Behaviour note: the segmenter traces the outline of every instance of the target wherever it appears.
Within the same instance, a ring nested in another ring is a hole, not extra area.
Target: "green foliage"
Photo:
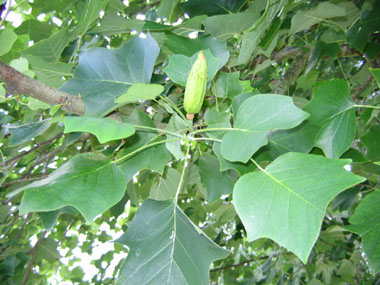
[[[0,29],[0,284],[334,284],[377,284],[380,280],[379,214],[380,154],[379,97],[380,75],[379,13],[380,1],[200,0],[127,1],[115,0],[96,0],[28,1],[10,0],[12,13],[2,12]],[[206,95],[193,121],[186,120],[183,103],[187,77],[200,50],[204,52],[208,67]],[[84,102],[84,116],[66,112],[66,101],[53,106],[33,97],[37,95],[51,96],[56,88],[75,96]],[[17,73],[6,71],[6,65],[49,86],[36,92],[31,85],[16,89],[23,82]]]

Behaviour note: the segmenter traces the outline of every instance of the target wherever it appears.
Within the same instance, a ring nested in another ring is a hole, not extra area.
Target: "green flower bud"
[[[195,114],[199,112],[202,106],[204,98],[206,92],[207,78],[207,63],[206,58],[203,52],[204,51],[200,51],[197,59],[194,63],[192,67],[188,76],[185,92],[184,99],[184,108],[187,113],[187,119],[192,120]]]

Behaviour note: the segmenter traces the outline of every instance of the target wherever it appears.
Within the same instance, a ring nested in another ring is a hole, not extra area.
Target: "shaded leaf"
[[[213,156],[209,154],[203,154],[198,160],[197,164],[200,170],[201,182],[205,186],[207,193],[206,199],[211,203],[219,199],[221,195],[231,193],[234,185],[232,180],[228,173],[220,171],[220,167],[218,159]]]
[[[50,127],[51,123],[50,121],[39,121],[41,122],[37,122],[16,126],[18,125],[8,125],[6,126],[11,134],[11,136],[9,144],[12,145],[18,145],[26,142],[43,133]]]
[[[25,214],[31,212],[40,212],[56,210],[66,206],[72,206],[79,210],[86,220],[89,222],[121,200],[126,189],[126,180],[121,170],[110,160],[99,153],[86,153],[76,155],[57,169],[46,178],[32,183],[19,189],[18,192],[26,190],[20,206],[20,214]]]
[[[178,186],[180,183],[181,173],[177,170],[171,167],[168,167],[166,171],[162,177],[161,176],[157,186],[151,189],[150,194],[150,198],[156,200],[162,201],[164,200],[168,200],[174,197],[177,191]]]
[[[228,39],[238,33],[242,32],[250,27],[258,20],[259,16],[258,14],[250,12],[242,12],[242,13],[219,15],[206,18],[205,23],[205,34],[211,34],[219,40],[224,41]]]
[[[51,238],[46,238],[38,245],[35,258],[36,262],[39,262],[43,259],[47,260],[46,261],[51,263],[57,260],[61,257],[58,251],[58,242],[55,240]]]
[[[86,132],[94,134],[98,139],[101,144],[108,142],[108,141],[126,138],[134,134],[135,130],[132,124],[125,123],[121,123],[111,118],[97,118],[85,116],[73,116],[69,117],[64,117],[65,133],[78,132]]]
[[[350,163],[350,160],[331,160],[321,156],[298,153],[287,153],[274,160],[264,171],[247,174],[240,178],[234,187],[233,199],[236,210],[241,219],[248,234],[248,240],[252,241],[264,237],[268,237],[294,253],[305,263],[318,236],[324,215],[328,204],[337,194],[350,187],[365,180],[345,170],[344,166]]]
[[[378,241],[379,237],[380,227],[380,213],[378,210],[378,206],[380,202],[380,191],[378,190],[368,195],[362,200],[349,220],[351,225],[344,227],[347,229],[360,235],[361,236],[365,254],[368,258],[370,264],[374,274],[380,273],[380,245]]]
[[[48,38],[51,34],[52,30],[54,26],[46,22],[42,22],[35,19],[31,19],[29,20],[23,21],[21,25],[14,30],[14,32],[20,35],[23,34],[28,34],[31,40],[35,42]]]
[[[26,49],[26,50],[22,52],[22,55],[26,57],[30,55],[37,57],[49,63],[55,63],[59,61],[60,56],[64,49],[72,39],[72,35],[69,32],[67,28],[65,28],[53,34],[48,38],[40,41]]]
[[[190,221],[180,208],[172,201],[157,201],[146,199],[139,208],[125,235],[118,241],[130,247],[130,252],[122,267],[116,284],[209,284],[209,272],[210,264],[215,260],[224,258],[229,255],[228,251],[223,249],[214,243]]]
[[[184,12],[188,13],[192,17],[205,14],[211,16],[211,15],[226,14],[230,12],[237,12],[242,6],[246,2],[243,0],[210,0],[206,1],[200,0],[190,0],[180,4]]]
[[[373,68],[369,68],[369,69],[373,75],[380,89],[380,68],[377,69]]]
[[[327,1],[320,3],[314,8],[307,10],[301,10],[297,12],[295,16],[292,17],[291,23],[291,27],[289,33],[292,34],[299,32],[308,28],[315,24],[330,18],[341,17],[346,17],[346,11],[342,8]]]
[[[132,156],[129,155],[146,145],[152,143],[156,143],[164,139],[159,137],[157,131],[149,129],[149,130],[142,128],[137,128],[135,134],[127,139],[124,147],[118,154],[118,158],[119,160],[126,156],[130,156],[129,158],[120,162],[119,167],[125,174],[127,178],[127,181],[130,181],[136,173],[144,169],[150,169],[161,174],[163,173],[166,163],[170,161],[171,157],[167,149],[163,143],[145,149],[136,153]],[[146,113],[135,110],[128,118],[122,120],[131,124],[153,128],[155,127],[151,118]]]
[[[230,73],[220,72],[215,84],[216,91],[215,89],[216,94],[215,95],[222,98],[227,97],[232,99],[237,96],[243,93],[243,88],[240,84],[239,77],[240,73],[239,71],[237,72],[232,72]]]
[[[367,134],[362,137],[361,136],[361,140],[365,146],[367,151],[366,153],[366,157],[367,157],[372,161],[380,161],[380,139],[379,141],[380,135],[380,125],[376,125],[372,127],[371,128]]]
[[[309,119],[311,123],[319,126],[320,130],[317,136],[315,145],[321,148],[327,157],[334,158],[340,157],[351,145],[355,135],[356,123],[354,105],[349,92],[348,85],[344,80],[338,79],[334,79],[326,82],[317,82],[315,86],[312,99],[309,104],[305,107],[305,111],[311,114]]]
[[[249,162],[245,163],[239,162],[232,162],[225,159],[224,158],[221,152],[221,143],[217,142],[215,142],[214,141],[213,150],[219,161],[220,165],[220,171],[222,172],[230,169],[234,169],[235,170],[241,175],[251,172],[256,168],[253,163]]]
[[[229,51],[225,42],[217,41],[214,37],[210,35],[198,37],[194,39],[191,39],[187,37],[182,37],[174,34],[166,33],[165,46],[171,50],[175,54],[182,54],[190,57],[200,50],[205,50],[209,49],[213,56],[220,59],[217,69],[221,69],[227,62],[229,58]],[[217,68],[213,66],[212,69]],[[211,66],[208,67],[211,68]]]

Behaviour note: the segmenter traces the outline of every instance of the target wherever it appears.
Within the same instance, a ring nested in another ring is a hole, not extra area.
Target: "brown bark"
[[[73,113],[80,115],[84,115],[84,104],[80,96],[75,96],[65,92],[52,87],[46,85],[23,74],[19,72],[13,68],[1,62],[0,63],[0,80],[4,81],[6,88],[7,92],[11,94],[22,94],[33,97],[37,99],[52,105],[61,105],[62,109],[68,112]]]

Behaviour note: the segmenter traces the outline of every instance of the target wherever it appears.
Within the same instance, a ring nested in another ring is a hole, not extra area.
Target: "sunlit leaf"
[[[248,234],[249,242],[264,237],[268,237],[294,253],[305,263],[318,236],[322,222],[328,204],[337,194],[350,187],[365,180],[365,178],[359,177],[345,170],[344,166],[350,163],[350,160],[331,160],[321,156],[298,153],[287,153],[276,159],[263,171],[246,174],[239,179],[234,188],[233,197],[234,204]]]

